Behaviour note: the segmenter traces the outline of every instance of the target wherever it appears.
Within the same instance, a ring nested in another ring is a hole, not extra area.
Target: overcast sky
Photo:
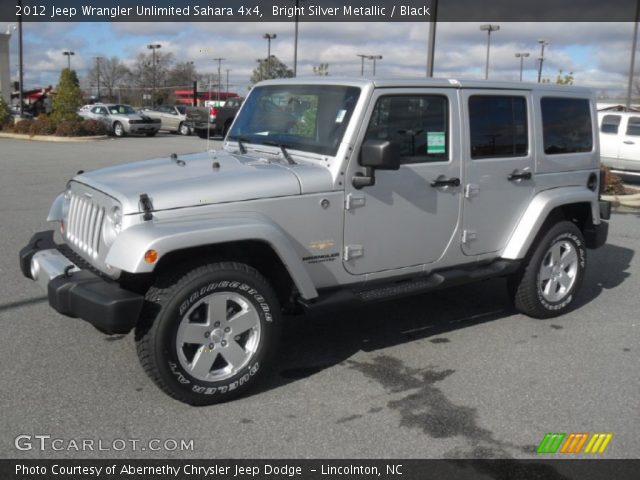
[[[267,45],[261,34],[266,32],[278,34],[272,45],[272,53],[292,67],[294,23],[106,23],[26,23],[24,29],[25,67],[25,84],[27,88],[56,84],[61,68],[66,67],[66,59],[61,52],[68,49],[75,51],[71,66],[83,77],[96,56],[118,56],[126,60],[145,50],[148,43],[160,43],[163,51],[172,52],[178,60],[193,60],[201,74],[218,71],[213,57],[226,57],[222,69],[231,69],[230,82],[236,91],[245,92],[249,83],[249,77],[257,59],[266,57]],[[518,80],[519,60],[513,55],[517,52],[530,52],[531,56],[524,61],[524,81],[536,81],[540,49],[537,39],[543,38],[551,43],[546,49],[543,76],[555,81],[558,71],[573,72],[575,84],[592,87],[611,96],[623,94],[627,85],[634,23],[500,23],[500,31],[492,33],[490,78],[497,80]],[[300,23],[298,76],[312,74],[312,66],[328,62],[330,75],[360,75],[360,60],[356,54],[378,54],[384,57],[377,65],[377,76],[424,77],[425,71],[428,24],[422,23]],[[486,55],[487,33],[479,31],[479,23],[438,23],[436,45],[435,76],[457,78],[483,78]],[[11,41],[12,54],[11,67],[12,77],[17,77],[17,34]],[[364,72],[371,74],[371,66],[368,62]],[[640,62],[636,62],[636,76],[640,71]],[[7,24],[0,24],[0,31],[6,31]]]

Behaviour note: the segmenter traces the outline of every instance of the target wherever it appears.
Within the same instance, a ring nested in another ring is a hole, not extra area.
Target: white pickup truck
[[[640,113],[634,112],[598,112],[600,138],[601,160],[603,164],[611,168],[614,173],[635,177],[640,181]]]

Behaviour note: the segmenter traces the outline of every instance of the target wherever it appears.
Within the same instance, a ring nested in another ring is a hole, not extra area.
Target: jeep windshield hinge
[[[466,244],[477,238],[477,232],[472,230],[463,230],[462,237],[462,243]]]
[[[348,261],[355,258],[362,257],[364,254],[364,249],[362,245],[347,245],[344,249],[344,261]]]
[[[466,184],[464,194],[465,198],[470,198],[475,196],[479,194],[480,188],[479,190],[479,185],[475,184]]]
[[[364,206],[366,201],[364,195],[352,194],[348,194],[345,201],[345,210],[351,210],[357,207]]]

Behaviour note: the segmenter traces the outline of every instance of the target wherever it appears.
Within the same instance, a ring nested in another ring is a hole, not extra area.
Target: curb
[[[51,135],[37,135],[31,136],[27,134],[6,133],[0,132],[0,138],[5,138],[23,140],[41,141],[50,142],[85,142],[102,140],[110,138],[106,135],[100,136],[67,137],[63,137]]]

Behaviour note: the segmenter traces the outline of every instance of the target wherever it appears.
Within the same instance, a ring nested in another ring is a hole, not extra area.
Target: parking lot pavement
[[[320,458],[530,457],[546,432],[612,432],[613,438],[603,457],[636,458],[640,455],[638,401],[640,390],[640,321],[638,316],[640,215],[633,212],[612,215],[609,243],[603,249],[589,252],[588,269],[576,310],[559,318],[535,321],[514,312],[508,301],[503,280],[499,279],[325,316],[288,318],[277,366],[257,393],[224,405],[196,408],[176,402],[159,391],[139,368],[132,335],[106,337],[84,322],[59,316],[48,307],[43,291],[20,275],[16,254],[34,232],[48,228],[44,220],[50,203],[74,172],[129,160],[202,150],[205,142],[195,137],[163,136],[155,139],[131,138],[86,144],[54,144],[0,140],[0,252],[0,326],[0,385],[0,457],[81,457]],[[13,440],[20,434],[44,434],[65,440],[96,439],[109,446],[114,439],[194,439],[194,451],[85,451],[16,451]]]

